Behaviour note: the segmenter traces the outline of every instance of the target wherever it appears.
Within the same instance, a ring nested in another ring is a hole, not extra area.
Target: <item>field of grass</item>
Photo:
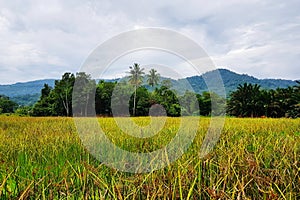
[[[0,116],[0,199],[158,199],[300,199],[300,119],[253,119],[227,118],[220,139],[212,152],[202,159],[199,158],[199,150],[210,122],[209,118],[202,118],[196,137],[190,148],[181,158],[162,169],[149,173],[139,174],[122,172],[108,167],[93,157],[83,146],[77,132],[76,127],[72,118],[40,118]],[[164,129],[157,135],[150,139],[141,139],[137,140],[121,132],[116,125],[113,118],[99,118],[100,123],[110,139],[117,145],[127,150],[141,152],[153,151],[167,144],[177,132],[179,125],[180,118],[168,118]],[[136,123],[145,124],[149,123],[149,118],[135,118]],[[190,120],[197,120],[195,117]]]

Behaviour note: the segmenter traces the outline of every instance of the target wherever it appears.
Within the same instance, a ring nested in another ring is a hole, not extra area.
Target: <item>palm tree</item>
[[[149,74],[147,76],[148,79],[147,80],[148,84],[152,87],[155,85],[157,85],[160,79],[160,74],[156,72],[158,71],[154,69],[151,69],[149,72]]]
[[[136,110],[136,92],[138,87],[142,82],[143,75],[146,74],[143,72],[144,68],[140,68],[140,65],[136,63],[134,63],[133,66],[130,66],[129,77],[129,83],[133,85],[134,87],[134,95],[133,116],[135,116]]]
[[[256,117],[264,114],[264,105],[262,101],[261,95],[260,86],[256,84],[255,85],[244,83],[244,85],[240,85],[236,88],[238,89],[230,94],[230,99],[228,103],[228,112],[233,115],[237,116],[246,117]]]

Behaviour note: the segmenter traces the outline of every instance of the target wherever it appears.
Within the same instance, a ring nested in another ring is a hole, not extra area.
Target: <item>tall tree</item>
[[[129,117],[130,115],[130,111],[133,109],[130,109],[131,104],[130,102],[132,94],[132,91],[134,87],[126,81],[124,80],[119,81],[121,82],[116,83],[112,92],[111,98],[110,101],[110,107],[113,115],[116,116],[124,116]]]
[[[104,80],[100,80],[98,84],[97,85],[96,89],[95,104],[96,114],[102,115],[106,115],[111,116],[112,114],[111,103],[112,99],[111,99],[116,83],[117,82],[105,82]]]
[[[75,78],[74,74],[68,72],[63,75],[61,80],[56,80],[54,89],[52,92],[53,97],[55,101],[54,107],[55,115],[57,115],[70,116],[72,112],[72,93],[75,80]]]
[[[34,104],[31,115],[34,116],[48,116],[55,115],[53,107],[54,100],[53,97],[52,99],[53,95],[49,95],[52,93],[52,89],[48,84],[44,84],[44,88],[41,91],[41,95],[39,101]]]
[[[295,118],[300,117],[300,81],[296,81],[297,85],[296,85],[292,87],[286,88],[286,93],[290,94],[289,95],[289,98],[285,98],[289,100],[288,103],[289,107],[286,112],[286,117],[290,117]]]
[[[293,105],[294,109],[294,115],[293,113],[292,117],[300,117],[300,81],[296,81],[297,85],[295,87],[294,85],[294,90],[293,97],[295,101],[295,104]]]
[[[41,97],[39,98],[43,99],[48,97],[52,89],[48,84],[44,84],[44,88],[42,88],[41,93]]]
[[[202,95],[198,94],[197,95],[198,102],[199,104],[200,111],[200,115],[207,116],[211,115],[211,93],[207,92],[203,92]]]
[[[136,102],[137,88],[141,85],[144,73],[144,68],[140,68],[140,65],[136,63],[134,63],[133,66],[130,66],[129,77],[129,81],[134,87],[134,94],[133,111],[133,116],[135,116],[136,112]]]
[[[154,87],[154,85],[157,85],[160,79],[160,74],[156,72],[158,71],[154,69],[151,69],[149,72],[149,74],[147,74],[147,80],[148,84],[152,87]]]
[[[92,79],[90,75],[85,73],[86,72],[77,72],[75,80],[76,80],[76,84],[73,90],[73,102],[72,100],[73,106],[73,111],[77,112],[72,114],[74,114],[82,116],[88,116],[94,113],[95,109],[95,98],[96,84],[95,80]]]

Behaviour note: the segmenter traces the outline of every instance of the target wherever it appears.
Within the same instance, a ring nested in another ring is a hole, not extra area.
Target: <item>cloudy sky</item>
[[[89,55],[98,45],[114,36],[123,32],[144,27],[159,27],[174,30],[187,36],[197,42],[207,53],[218,68],[227,68],[239,73],[246,73],[259,78],[271,78],[300,79],[300,0],[294,0],[281,1],[275,0],[238,0],[216,1],[212,2],[195,0],[185,1],[174,0],[161,2],[141,0],[137,1],[133,0],[129,1],[101,0],[90,1],[68,0],[64,1],[58,0],[47,1],[29,0],[18,1],[14,0],[0,0],[0,84],[12,83],[47,78],[59,78],[66,71],[74,72],[79,71],[81,65]],[[169,63],[159,63],[167,65]]]

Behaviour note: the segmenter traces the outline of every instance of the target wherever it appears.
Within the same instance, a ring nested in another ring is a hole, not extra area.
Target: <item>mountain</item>
[[[261,85],[261,88],[266,89],[275,89],[279,87],[284,88],[291,86],[296,85],[296,82],[291,80],[275,79],[258,79],[252,76],[245,74],[239,74],[226,69],[220,69],[208,72],[207,72],[199,76],[194,76],[183,79],[176,80],[162,77],[162,80],[169,79],[172,83],[175,89],[184,93],[187,88],[193,89],[197,93],[201,93],[208,90],[204,79],[213,87],[209,88],[218,93],[222,92],[219,87],[213,85],[215,76],[218,71],[223,81],[227,96],[231,92],[235,90],[239,84],[248,83]],[[21,105],[31,105],[35,103],[39,98],[41,89],[43,88],[44,84],[48,84],[53,88],[55,80],[53,79],[46,79],[42,80],[39,80],[21,83],[17,83],[9,85],[0,85],[0,93],[10,97],[14,101]],[[113,80],[106,80],[109,81],[115,81]]]
[[[219,70],[210,71],[205,73],[200,76],[194,76],[186,78],[196,93],[202,93],[203,91],[207,91],[208,89],[204,80],[205,79],[208,83],[208,85],[212,85],[213,87],[211,89],[216,92],[219,93],[221,92],[220,88],[214,87],[214,83],[215,82],[214,77],[218,74],[216,74],[218,71],[222,79],[226,92],[227,96],[228,95],[233,91],[235,91],[239,84],[249,83],[254,84],[258,84],[264,89],[268,89],[285,88],[296,85],[296,82],[291,80],[275,79],[259,79],[252,76],[250,76],[246,74],[239,74],[226,69],[217,69]],[[184,80],[180,79],[179,81],[180,83]]]
[[[10,97],[22,96],[23,95],[40,93],[41,89],[43,88],[44,84],[47,84],[52,87],[54,86],[55,79],[45,79],[41,80],[38,80],[26,82],[19,82],[14,84],[8,85],[0,85],[0,94],[3,94]]]
[[[33,105],[39,98],[42,87],[43,89],[44,84],[47,84],[52,87],[54,86],[55,79],[44,79],[42,80],[38,80],[26,82],[20,83],[22,82],[14,83],[16,84],[4,85],[0,85],[0,94],[3,94],[10,97],[10,99],[11,99],[16,102],[20,105]]]

